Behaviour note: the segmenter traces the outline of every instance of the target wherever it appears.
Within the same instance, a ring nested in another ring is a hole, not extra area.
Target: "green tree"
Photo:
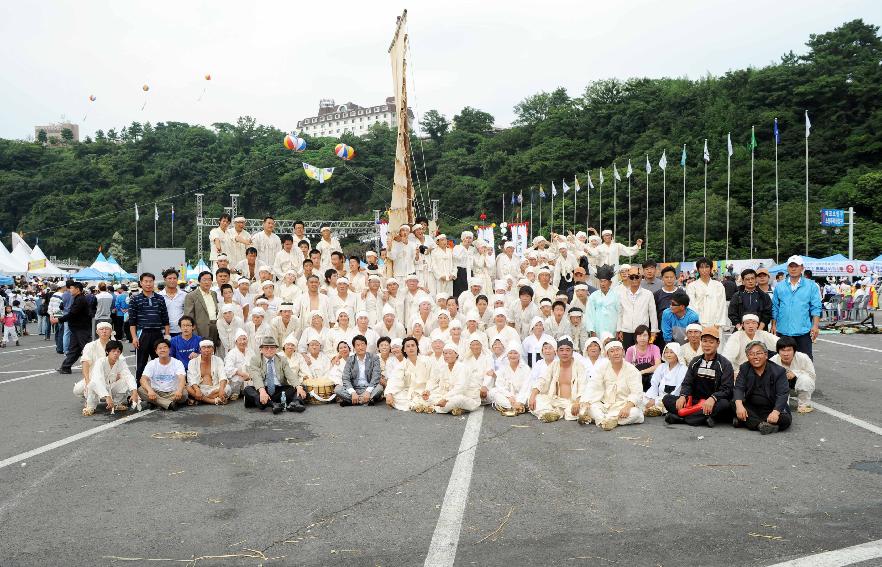
[[[44,145],[46,144],[48,140],[46,130],[42,129],[38,132],[37,141],[40,143]]]
[[[544,120],[555,110],[560,108],[569,106],[571,101],[566,91],[562,86],[550,93],[541,92],[526,98],[520,102],[513,108],[517,118],[514,125],[533,125]]]
[[[420,126],[425,133],[434,141],[439,142],[449,132],[450,123],[444,115],[433,109],[426,112],[420,122]]]
[[[72,130],[68,128],[64,128],[61,133],[61,137],[64,142],[68,144],[72,142],[74,138]]]
[[[125,239],[119,230],[118,230],[113,233],[111,239],[111,243],[108,249],[109,255],[113,256],[121,266],[127,263],[128,259],[128,255],[124,249]]]
[[[469,132],[477,134],[482,134],[492,129],[494,122],[494,117],[490,114],[468,106],[461,110],[459,114],[454,116],[453,123],[455,129],[465,132]]]

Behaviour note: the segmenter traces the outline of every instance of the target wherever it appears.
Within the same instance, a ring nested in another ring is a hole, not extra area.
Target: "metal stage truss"
[[[380,247],[380,210],[374,210],[374,221],[310,220],[304,220],[306,237],[320,237],[320,226],[329,225],[335,237],[342,238],[355,235],[361,242],[373,242],[376,249]],[[204,228],[211,229],[219,225],[219,217],[205,217],[203,206],[204,193],[196,193],[196,220],[198,245],[197,249],[199,257],[203,258],[204,246]],[[288,220],[275,218],[275,233],[280,234],[292,234],[295,220]],[[263,219],[253,218],[246,218],[245,230],[252,233],[262,230],[263,224]],[[223,209],[233,218],[239,215],[238,206],[239,194],[230,194],[231,205]]]

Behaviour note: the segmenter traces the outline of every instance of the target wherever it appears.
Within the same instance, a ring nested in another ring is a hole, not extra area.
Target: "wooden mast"
[[[392,67],[393,89],[396,102],[397,140],[388,230],[390,235],[395,235],[402,224],[413,224],[415,219],[414,208],[414,190],[411,173],[409,126],[406,77],[407,66],[406,61],[408,38],[406,31],[407,9],[398,18],[394,36],[389,51]]]

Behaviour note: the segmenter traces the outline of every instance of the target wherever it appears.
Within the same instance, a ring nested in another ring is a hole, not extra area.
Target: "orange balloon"
[[[211,76],[210,74],[206,74],[204,77],[206,81],[210,81],[211,80]]]
[[[150,88],[149,85],[145,84],[142,86],[142,90],[146,92],[149,91]]]

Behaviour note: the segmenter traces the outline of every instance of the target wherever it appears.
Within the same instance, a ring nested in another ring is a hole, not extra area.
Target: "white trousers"
[[[600,403],[595,403],[590,406],[590,410],[592,418],[599,427],[605,420],[613,418],[617,419],[619,425],[626,425],[643,423],[645,418],[642,409],[637,407],[632,407],[629,412],[628,417],[623,419],[618,416],[622,408],[616,409],[610,408]]]
[[[9,343],[13,343],[18,340],[18,337],[14,326],[12,327],[7,327],[3,326],[3,344]]]
[[[556,396],[541,394],[536,396],[536,404],[535,409],[530,412],[539,419],[545,414],[551,412],[557,413],[566,420],[577,420],[580,415],[571,413],[573,402],[569,400]]]
[[[87,389],[84,380],[80,380],[73,386],[73,394],[77,397],[81,399],[85,397],[87,407],[94,410],[102,400],[95,387],[96,381],[91,379]],[[110,386],[109,392],[115,405],[125,403],[129,392],[128,387],[125,380],[118,380]]]
[[[461,395],[455,395],[447,398],[447,404],[443,407],[434,405],[435,412],[440,413],[448,413],[454,409],[457,408],[467,411],[473,411],[480,407],[480,401],[470,397]]]

